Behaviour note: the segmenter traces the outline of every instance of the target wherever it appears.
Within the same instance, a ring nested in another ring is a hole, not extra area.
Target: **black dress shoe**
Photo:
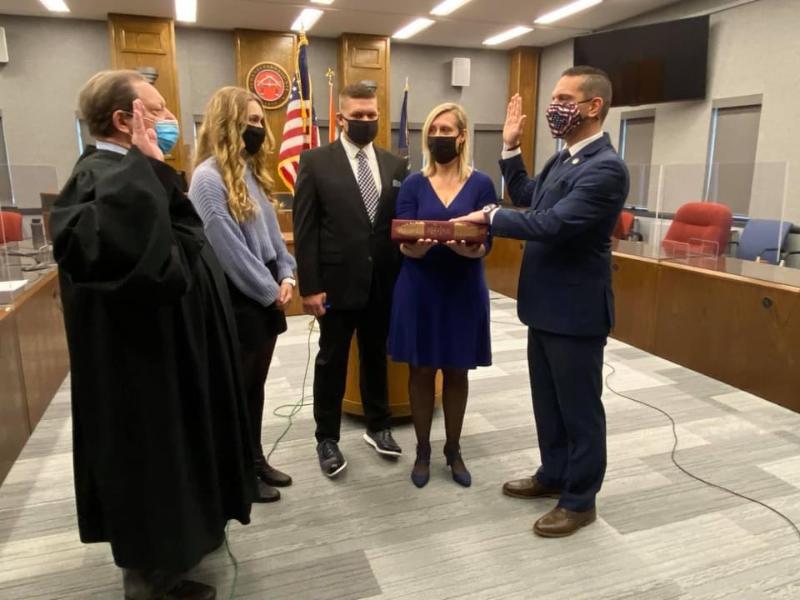
[[[341,473],[347,466],[347,462],[338,447],[337,442],[331,439],[325,439],[317,444],[317,451],[321,469],[325,475],[331,478],[335,477]]]
[[[269,503],[278,501],[281,496],[279,490],[265,483],[258,478],[256,481],[256,496],[253,502],[260,503]]]
[[[387,428],[383,430],[375,432],[367,431],[363,437],[364,441],[375,449],[380,454],[384,456],[395,457],[401,456],[402,450],[392,437],[391,430]]]
[[[267,485],[277,487],[289,487],[292,483],[292,479],[289,475],[284,473],[273,467],[263,458],[256,460],[255,468],[257,477]]]
[[[197,582],[188,580],[184,580],[175,587],[163,595],[157,600],[216,600],[216,588]]]

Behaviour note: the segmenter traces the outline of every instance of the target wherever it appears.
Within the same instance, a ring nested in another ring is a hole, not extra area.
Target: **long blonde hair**
[[[198,137],[194,163],[195,167],[210,157],[215,159],[228,193],[228,206],[231,214],[237,222],[241,223],[252,219],[258,211],[258,206],[248,193],[244,175],[246,162],[249,163],[253,176],[268,198],[272,191],[274,183],[267,166],[267,160],[275,145],[274,139],[267,125],[266,130],[266,139],[259,152],[252,156],[246,155],[242,135],[247,125],[248,106],[251,101],[256,101],[262,106],[257,96],[245,89],[233,86],[226,86],[216,91],[208,102]],[[266,114],[264,120],[266,126]]]
[[[458,164],[459,178],[462,182],[468,178],[472,171],[469,161],[470,160],[471,144],[468,125],[468,119],[463,107],[454,103],[443,103],[434,108],[427,117],[423,126],[422,135],[422,150],[424,167],[422,171],[424,176],[429,177],[435,174],[437,169],[436,162],[432,159],[428,145],[429,131],[434,120],[444,113],[452,113],[455,117],[459,133],[464,136],[464,141],[460,147]]]

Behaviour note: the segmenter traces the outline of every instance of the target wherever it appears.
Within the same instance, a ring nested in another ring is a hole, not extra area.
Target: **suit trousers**
[[[358,310],[342,310],[330,309],[319,320],[320,328],[319,351],[315,362],[314,399],[314,412],[317,440],[330,439],[339,442],[342,404],[346,381],[350,345],[354,330],[357,334],[360,362],[360,391],[368,430],[378,431],[388,428],[391,422],[391,415],[388,406],[387,371],[387,341],[390,312],[390,297],[380,291],[373,278],[369,299],[365,308]]]
[[[533,400],[533,408],[541,457],[541,466],[536,474],[536,479],[544,485],[561,490],[559,506],[574,511],[585,511],[595,507],[595,498],[601,487],[606,468],[606,427],[605,414],[601,398],[603,387],[602,379],[603,357],[607,336],[595,337],[564,336],[530,328],[528,339],[528,358]]]

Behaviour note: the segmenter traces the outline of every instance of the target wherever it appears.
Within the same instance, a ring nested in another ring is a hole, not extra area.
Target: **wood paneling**
[[[521,148],[523,160],[529,174],[533,175],[534,167],[535,145],[535,136],[537,117],[538,79],[539,69],[540,49],[535,47],[516,47],[509,52],[510,61],[509,82],[509,99],[515,94],[519,93],[522,97],[522,111],[527,117],[525,122]]]
[[[154,85],[164,98],[168,108],[181,123],[178,79],[177,74],[174,25],[172,19],[168,19],[116,14],[108,14],[112,65],[114,69],[136,69],[140,67],[155,67],[158,72],[158,78]],[[188,161],[182,135],[172,152],[166,157],[168,163],[177,170],[187,170]]]
[[[294,290],[293,296],[291,301],[284,311],[287,316],[296,316],[304,314],[302,305],[302,301],[299,292],[299,283]],[[287,249],[294,257],[295,253],[294,235],[291,231],[287,232],[282,228],[283,235],[287,246]],[[282,211],[279,211],[279,222],[280,220],[280,215]]]
[[[295,57],[297,46],[297,36],[291,33],[251,30],[235,30],[234,35],[236,70],[237,85],[248,89],[247,77],[250,71],[257,64],[263,62],[273,62],[283,67],[292,78],[296,70]],[[278,163],[278,149],[280,145],[286,118],[286,106],[272,110],[267,110],[267,124],[275,141],[275,151],[270,154],[269,165],[275,184],[275,192],[287,192],[288,189],[278,175],[277,167]]]
[[[15,315],[0,308],[0,485],[4,479],[26,442],[31,432],[25,396],[25,389],[19,352]]]
[[[485,259],[485,273],[488,287],[493,290],[512,298],[517,298],[519,277],[524,247],[524,242],[518,240],[503,238],[493,238],[492,249]]]
[[[32,430],[36,426],[69,370],[68,352],[58,286],[57,273],[54,271],[44,276],[37,291],[18,307],[16,314],[20,353],[25,382],[29,417]]]
[[[654,351],[655,326],[658,300],[658,277],[659,273],[657,261],[618,254],[614,254],[612,261],[612,277],[616,311],[616,324],[611,336],[626,343],[650,352]]]
[[[390,39],[386,37],[346,33],[339,37],[339,47],[337,80],[340,91],[346,85],[366,80],[376,81],[377,85],[377,97],[380,114],[378,135],[374,143],[387,150],[391,151],[390,91]]]
[[[658,309],[655,333],[655,353],[667,359],[782,405],[800,413],[800,290],[789,291],[765,282],[728,277],[724,274],[665,262],[660,264],[660,279],[658,289]]]
[[[0,310],[0,484],[69,371],[69,359],[60,301],[57,272],[54,270],[44,274],[10,305]]]
[[[397,363],[387,358],[388,401],[390,410],[394,418],[401,418],[411,416],[411,411],[408,389],[409,371],[408,365],[404,363]],[[348,368],[346,386],[343,402],[343,411],[349,415],[364,416],[359,383],[360,379],[360,364],[357,338],[354,334],[348,360]],[[441,406],[442,398],[442,376],[440,371],[436,376],[435,385],[435,406]]]
[[[616,308],[616,324],[612,337],[796,411],[800,411],[800,289],[724,272],[724,263],[715,259],[707,269],[614,252],[612,260],[612,277]],[[489,288],[515,299],[522,252],[518,241],[495,239],[492,253],[486,258],[486,276]]]

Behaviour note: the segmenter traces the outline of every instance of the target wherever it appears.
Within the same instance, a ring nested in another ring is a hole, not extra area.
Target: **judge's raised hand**
[[[157,143],[157,139],[155,130],[146,128],[145,123],[145,110],[143,102],[139,99],[133,101],[133,113],[132,134],[131,143],[135,146],[145,155],[160,161],[164,161],[164,156]]]
[[[509,102],[503,130],[503,140],[505,148],[513,148],[520,145],[526,116],[522,114],[522,99],[519,94],[515,94]]]

